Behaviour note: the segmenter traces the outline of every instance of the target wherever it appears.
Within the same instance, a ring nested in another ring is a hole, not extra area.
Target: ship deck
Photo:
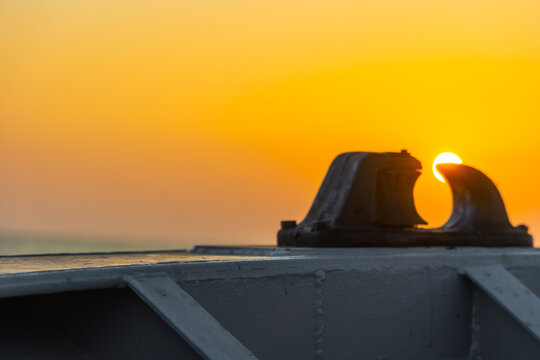
[[[352,358],[379,359],[466,359],[479,355],[484,359],[537,358],[540,354],[540,252],[533,248],[371,248],[335,249],[239,247],[200,247],[188,251],[0,256],[0,312],[5,324],[0,334],[0,358],[81,359],[153,358],[260,359],[347,359]]]

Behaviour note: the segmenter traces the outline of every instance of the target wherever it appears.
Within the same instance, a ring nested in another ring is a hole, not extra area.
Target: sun
[[[450,163],[459,164],[463,163],[459,156],[453,153],[449,152],[446,152],[439,154],[435,159],[433,163],[433,171],[435,176],[439,181],[444,182],[446,182],[445,181],[442,175],[437,171],[436,167],[438,164],[445,163]]]

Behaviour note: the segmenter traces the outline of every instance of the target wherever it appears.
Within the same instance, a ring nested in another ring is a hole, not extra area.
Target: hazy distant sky
[[[319,0],[135,1],[1,0],[0,5],[0,231],[150,239],[187,242],[273,244],[280,219],[303,219],[333,157],[344,151],[398,151],[404,147],[423,162],[425,170],[415,189],[419,213],[434,226],[443,223],[450,213],[450,190],[431,174],[431,163],[438,153],[450,150],[491,177],[499,186],[513,223],[528,223],[540,241],[539,137],[540,117],[540,1],[436,0],[383,0],[379,1]]]

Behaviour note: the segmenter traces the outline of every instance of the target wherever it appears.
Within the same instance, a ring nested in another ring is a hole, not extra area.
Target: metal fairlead
[[[282,227],[278,234],[278,246],[303,247],[398,247],[421,246],[488,246],[492,247],[511,246],[532,247],[532,238],[526,226],[513,227],[509,221],[503,201],[494,183],[480,171],[469,166],[454,164],[441,164],[436,167],[451,186],[453,197],[453,211],[448,221],[440,228],[430,229],[417,226],[427,224],[418,214],[414,205],[413,188],[422,168],[421,163],[404,150],[399,153],[350,152],[339,155],[333,162],[305,219],[298,225],[295,220],[282,221]]]

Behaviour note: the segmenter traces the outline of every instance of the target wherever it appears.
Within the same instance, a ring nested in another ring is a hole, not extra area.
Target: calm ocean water
[[[106,239],[100,238],[96,239],[80,237],[30,235],[10,234],[0,234],[0,255],[15,255],[38,254],[65,253],[111,252],[122,251],[142,251],[161,250],[188,249],[193,247],[186,242],[176,242],[154,241],[150,240],[146,241],[139,240],[135,241],[131,241],[123,239]]]

